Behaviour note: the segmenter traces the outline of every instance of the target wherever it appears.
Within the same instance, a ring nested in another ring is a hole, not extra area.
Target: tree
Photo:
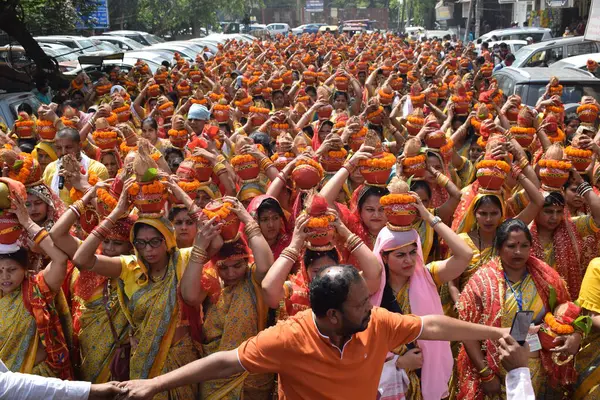
[[[73,32],[77,23],[80,19],[80,15],[88,15],[96,9],[96,2],[85,0],[21,0],[18,5],[22,11],[23,20],[28,30],[35,35],[63,34]]]

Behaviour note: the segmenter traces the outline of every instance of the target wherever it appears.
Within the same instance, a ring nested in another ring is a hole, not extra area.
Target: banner
[[[600,0],[592,0],[588,19],[584,36],[586,40],[600,41]]]
[[[308,12],[323,12],[324,8],[324,1],[322,0],[307,0],[306,3],[305,10]]]
[[[77,29],[109,29],[109,16],[108,9],[107,0],[90,0],[90,3],[95,3],[96,7],[95,10],[86,16],[81,16],[81,20],[75,25]]]

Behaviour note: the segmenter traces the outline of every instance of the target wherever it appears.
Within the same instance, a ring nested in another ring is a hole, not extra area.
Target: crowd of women
[[[473,44],[443,40],[407,41],[394,36],[360,34],[351,37],[326,35],[282,36],[273,41],[227,42],[212,59],[187,60],[176,55],[172,66],[162,66],[154,73],[141,60],[128,72],[113,67],[94,84],[83,72],[73,80],[69,91],[35,111],[22,104],[14,126],[1,128],[3,176],[0,180],[0,358],[12,371],[95,382],[151,378],[216,352],[233,349],[262,330],[309,307],[308,288],[311,280],[324,265],[351,264],[363,273],[373,304],[401,314],[444,314],[476,323],[509,328],[517,311],[532,311],[537,340],[529,340],[531,378],[538,398],[600,399],[600,258],[600,230],[598,101],[584,96],[575,111],[567,112],[559,97],[565,89],[553,78],[534,105],[523,104],[520,97],[503,93],[492,75],[491,54],[477,56]],[[395,350],[389,361],[397,366],[393,384],[382,379],[384,398],[437,399],[493,399],[505,392],[499,345],[495,341],[455,343],[419,341]],[[276,392],[276,376],[244,374],[228,379],[187,386],[159,396],[171,399],[268,399]]]

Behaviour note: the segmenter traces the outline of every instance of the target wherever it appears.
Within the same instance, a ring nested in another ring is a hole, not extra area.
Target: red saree
[[[501,323],[505,294],[503,270],[499,258],[494,258],[478,270],[469,281],[461,294],[458,308],[460,320],[491,326],[500,327]],[[557,295],[557,305],[571,299],[564,283],[556,271],[539,259],[531,256],[527,263],[527,269],[535,284],[538,293],[544,304],[545,308],[549,311],[549,289],[551,285],[555,290]],[[485,396],[478,374],[464,348],[461,347],[457,362],[457,369],[460,384],[458,398],[472,400],[482,400]],[[543,368],[546,372],[547,381],[551,387],[565,386],[575,382],[576,375],[573,362],[558,366],[552,360],[550,351],[541,350],[540,355]],[[485,349],[487,365],[496,373],[500,372],[499,348],[496,342],[488,340],[482,345]]]

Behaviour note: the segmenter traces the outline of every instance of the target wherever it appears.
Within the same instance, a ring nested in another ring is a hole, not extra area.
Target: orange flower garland
[[[206,105],[208,101],[208,100],[204,98],[200,99],[193,99],[195,98],[191,99],[191,103],[194,104]]]
[[[536,131],[536,128],[532,127],[524,127],[514,126],[510,128],[510,133],[515,134],[520,134],[535,135]]]
[[[35,121],[31,120],[18,120],[15,122],[15,126],[17,131],[21,128],[27,127],[28,128],[29,128],[32,132],[35,127]]]
[[[407,194],[397,194],[399,193],[393,194],[393,193],[380,197],[380,205],[384,206],[396,204],[408,204],[416,202],[415,198],[411,195]]]
[[[561,161],[549,159],[541,159],[538,163],[539,166],[543,168],[551,168],[565,170],[570,170],[572,167],[572,163],[569,161]]]
[[[556,114],[560,114],[564,112],[564,107],[560,106],[554,106],[550,105],[552,106],[547,106],[546,109],[548,111]]]
[[[335,217],[332,215],[323,215],[325,216],[311,217],[309,220],[307,226],[310,228],[327,228],[334,220],[335,222]]]
[[[578,115],[579,114],[585,111],[590,110],[594,113],[596,113],[596,114],[600,112],[600,110],[597,105],[593,104],[584,104],[579,106],[578,106],[576,111]]]
[[[374,118],[383,113],[384,110],[383,107],[379,106],[379,108],[375,111],[368,114],[367,115],[367,119],[371,119]]]
[[[72,187],[69,192],[71,200],[74,202],[81,199],[83,196],[83,192],[80,191]],[[92,186],[94,186],[99,180],[97,174],[92,171],[89,171],[88,178],[88,183]]]
[[[230,215],[231,211],[232,213],[231,209],[233,206],[232,204],[228,202],[224,202],[220,208],[216,211],[207,210],[205,207],[202,211],[205,214],[209,220],[216,216],[216,222],[224,220]]]
[[[544,321],[550,328],[553,332],[559,335],[565,335],[570,334],[574,332],[574,328],[572,325],[568,325],[558,322],[552,313],[548,312],[544,317]]]
[[[98,96],[102,96],[108,93],[112,87],[112,84],[108,84],[106,85],[97,86],[96,89],[96,93]]]
[[[31,154],[25,153],[20,153],[20,159],[23,163],[20,168],[18,174],[11,169],[9,172],[9,178],[16,180],[24,184],[30,176],[33,164],[33,158]]]
[[[562,95],[563,90],[563,86],[559,84],[555,86],[551,86],[549,90],[551,96],[552,95]]]
[[[289,129],[289,124],[285,123],[281,123],[283,124],[273,124],[272,127],[274,129],[285,130]]]
[[[340,150],[336,151],[330,151],[328,152],[328,156],[331,158],[345,158],[347,155],[348,154],[346,149],[342,148]]]
[[[143,194],[153,194],[166,193],[165,187],[163,183],[158,180],[156,180],[150,184],[141,185],[141,189]],[[136,181],[129,190],[128,193],[132,196],[137,196],[140,191],[140,184]]]
[[[116,113],[114,112],[112,112],[109,117],[106,118],[106,121],[110,124],[108,125],[115,126],[118,122],[118,118]]]
[[[252,113],[267,114],[269,114],[270,110],[268,108],[254,107],[250,107],[250,110],[248,110]]]
[[[565,139],[566,136],[564,132],[559,127],[556,132],[556,135],[547,135],[551,143],[563,143]]]
[[[498,168],[505,172],[505,173],[509,173],[511,169],[510,165],[504,161],[498,160],[483,160],[478,163],[477,163],[476,167],[477,169],[486,168],[492,169],[493,168]]]
[[[113,139],[117,137],[117,133],[114,131],[94,131],[92,134],[92,135],[95,141],[97,138],[108,139]]]
[[[179,181],[177,185],[187,193],[191,193],[197,191],[201,186],[200,182],[198,180],[194,180],[190,182],[184,181]]]
[[[218,104],[214,105],[214,110],[218,110],[227,111],[230,109],[230,106],[226,104],[225,105],[221,104]]]
[[[571,146],[567,146],[565,149],[565,154],[572,157],[585,158],[591,158],[593,154],[592,150],[579,149]]]
[[[372,158],[365,160],[360,160],[359,163],[360,166],[365,166],[378,168],[385,169],[391,168],[396,162],[396,157],[390,153],[384,152],[383,154],[384,156],[380,158]]]
[[[74,90],[81,90],[84,86],[84,82],[78,83],[77,84],[76,80],[72,80],[71,83],[71,88]]]
[[[187,136],[188,135],[188,131],[186,129],[178,130],[174,129],[170,129],[168,132],[169,137],[182,138]]]
[[[452,151],[454,144],[454,143],[451,138],[447,138],[446,143],[446,144],[439,148],[441,154],[446,154],[451,151]]]
[[[256,162],[257,162],[255,158],[252,155],[246,154],[242,155],[238,155],[234,156],[231,160],[231,164],[234,165],[239,165],[247,163]]]
[[[239,108],[240,107],[242,107],[252,102],[252,97],[249,96],[239,101],[234,101],[234,105]]]
[[[407,118],[407,121],[414,125],[421,126],[423,126],[425,122],[425,120],[424,118],[411,115],[410,114]]]
[[[116,207],[118,200],[113,197],[106,189],[102,188],[98,188],[97,192],[97,196],[108,208],[111,212]]]
[[[158,105],[158,110],[162,111],[163,110],[167,109],[171,107],[173,107],[173,102],[169,101],[165,103],[164,103],[159,106]]]
[[[404,158],[403,163],[402,161],[403,166],[410,166],[415,165],[426,162],[427,158],[425,154],[421,154],[412,157],[408,157]]]
[[[291,152],[285,152],[284,155],[284,157],[289,158],[294,158],[295,156],[295,154]],[[271,160],[274,162],[275,161],[280,157],[279,153],[276,153],[271,156]]]

